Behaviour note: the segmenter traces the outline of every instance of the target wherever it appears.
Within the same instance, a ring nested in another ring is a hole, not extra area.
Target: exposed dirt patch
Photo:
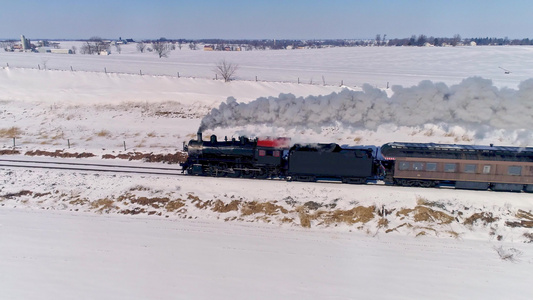
[[[31,195],[29,196],[33,195],[33,192],[28,190],[22,190],[16,193],[10,193],[0,196],[1,197],[7,199],[12,199],[16,197],[24,196]]]
[[[25,155],[30,156],[47,156],[51,157],[70,158],[85,158],[92,157],[96,156],[94,154],[85,152],[81,153],[72,153],[64,152],[61,150],[56,150],[55,152],[43,151],[39,150],[35,150],[33,151],[29,151],[25,153]]]
[[[13,155],[20,154],[20,151],[16,150],[0,150],[0,155]]]
[[[187,152],[177,152],[173,154],[156,154],[150,153],[132,152],[127,153],[115,155],[109,154],[102,155],[102,159],[123,159],[132,161],[133,160],[141,160],[147,162],[161,162],[171,164],[176,164],[184,162],[187,160]]]

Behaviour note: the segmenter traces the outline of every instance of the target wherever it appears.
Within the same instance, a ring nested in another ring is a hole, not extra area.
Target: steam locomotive
[[[339,180],[344,183],[361,184],[372,182],[382,182],[388,185],[430,187],[450,186],[460,189],[533,192],[533,148],[491,146],[460,145],[427,143],[388,143],[381,146],[361,146],[355,147],[341,146],[335,143],[327,144],[290,145],[290,138],[259,138],[251,139],[244,137],[229,140],[219,141],[213,134],[207,142],[203,140],[200,132],[196,138],[183,147],[188,154],[188,160],[181,164],[183,171],[192,175],[226,177],[263,178],[278,178],[295,181]]]

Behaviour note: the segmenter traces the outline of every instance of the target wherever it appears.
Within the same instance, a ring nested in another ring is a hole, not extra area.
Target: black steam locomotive
[[[533,192],[533,148],[457,145],[426,143],[388,143],[380,147],[350,147],[328,144],[290,145],[290,139],[286,138],[249,139],[245,137],[230,140],[218,141],[216,136],[212,135],[209,141],[203,141],[200,132],[196,138],[183,147],[188,153],[187,161],[180,165],[188,174],[204,176],[258,178],[279,178],[297,181],[338,180],[347,183],[359,184],[374,181],[381,181],[389,185],[428,187],[447,186],[464,189]]]
[[[295,145],[290,148],[290,139],[284,138],[249,139],[245,137],[218,142],[216,135],[212,135],[209,141],[203,141],[200,132],[196,140],[191,140],[183,149],[188,152],[188,158],[186,162],[181,164],[184,171],[186,170],[188,174],[209,176],[226,177],[265,178],[283,178],[296,181],[314,181],[322,179],[336,179],[346,183],[364,183],[369,180],[374,180],[383,174],[379,171],[383,169],[375,154],[376,149],[368,148],[343,148],[336,144],[329,144]]]

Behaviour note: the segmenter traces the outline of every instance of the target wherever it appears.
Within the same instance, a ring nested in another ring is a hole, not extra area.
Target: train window
[[[273,156],[276,157],[280,157],[280,151],[276,151],[278,150],[274,151],[273,152]]]
[[[399,162],[399,170],[409,170],[409,162]]]
[[[418,162],[414,162],[413,165],[413,170],[423,170],[424,164],[425,163]]]
[[[432,172],[436,171],[437,167],[437,163],[426,163],[426,171],[432,171]]]
[[[446,172],[455,172],[456,170],[456,164],[452,163],[447,163],[446,165],[445,163],[444,170]]]
[[[484,165],[483,170],[483,174],[490,174],[491,168],[491,166],[489,165]]]
[[[475,173],[477,168],[478,167],[474,164],[466,164],[464,167],[464,172],[467,173]]]
[[[520,166],[509,166],[508,169],[508,174],[511,175],[519,175],[517,176],[521,175],[521,171],[522,167]]]
[[[258,152],[259,156],[266,156],[266,151],[264,150],[259,150]]]

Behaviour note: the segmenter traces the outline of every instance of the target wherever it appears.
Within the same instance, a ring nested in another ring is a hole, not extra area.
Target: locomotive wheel
[[[246,170],[247,171],[243,171],[242,173],[242,177],[245,178],[253,178],[254,176],[254,172]]]
[[[264,169],[260,169],[262,170],[258,173],[256,173],[255,177],[259,179],[267,179],[269,177],[269,173]]]
[[[236,178],[241,177],[241,171],[237,170],[233,170],[233,172],[230,172],[226,173],[228,177],[232,178]]]

